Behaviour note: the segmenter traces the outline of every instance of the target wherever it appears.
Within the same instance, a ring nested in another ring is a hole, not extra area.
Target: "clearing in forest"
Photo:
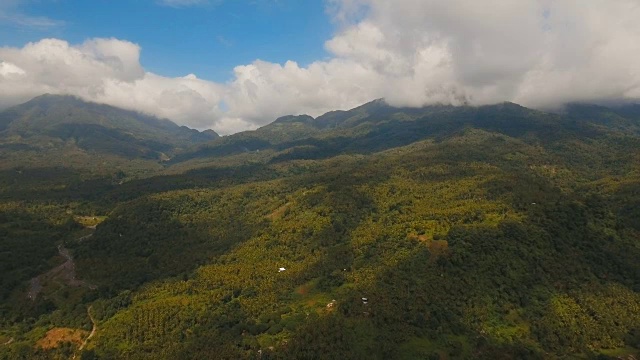
[[[37,346],[46,350],[55,348],[59,347],[62,343],[72,343],[78,346],[82,344],[85,337],[87,336],[88,332],[83,330],[66,328],[53,328],[47,332],[45,336],[36,343]]]

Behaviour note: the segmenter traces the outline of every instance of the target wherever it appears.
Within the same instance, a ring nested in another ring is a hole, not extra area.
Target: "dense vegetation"
[[[637,355],[640,350],[640,117],[637,107],[614,109],[582,105],[570,106],[565,114],[548,114],[509,104],[477,108],[437,106],[423,109],[393,109],[378,101],[350,111],[330,113],[320,118],[285,117],[258,131],[233,135],[187,151],[178,151],[169,165],[137,157],[148,166],[131,175],[118,166],[97,170],[90,166],[40,167],[27,162],[0,172],[2,284],[0,358],[67,358],[77,353],[81,359],[325,358],[329,359],[394,358],[407,359],[612,357]],[[61,244],[72,251],[78,276],[92,286],[71,286],[54,277],[34,301],[26,299],[31,278],[63,262],[55,247]],[[72,340],[49,350],[35,344],[55,328],[92,330],[91,314],[97,324],[97,333],[81,352]],[[96,231],[82,227],[99,221]]]
[[[166,161],[182,149],[217,138],[217,134],[210,130],[201,132],[176,125],[168,120],[162,120],[149,116],[104,105],[84,102],[77,98],[69,96],[45,95],[0,113],[0,170],[9,170],[17,165],[28,164],[32,167],[44,168],[49,167],[90,169],[92,174],[104,176],[119,172],[132,176],[138,176],[160,168],[158,160]]]

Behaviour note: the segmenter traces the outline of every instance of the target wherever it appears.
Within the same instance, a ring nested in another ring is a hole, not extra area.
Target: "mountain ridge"
[[[200,134],[201,132],[184,126],[180,126],[168,119],[163,119],[136,111],[128,110],[110,105],[87,101],[72,95],[61,95],[43,94],[28,101],[5,110],[0,113],[1,114],[9,113],[18,114],[26,112],[35,112],[42,115],[45,115],[50,112],[60,112],[74,108],[81,108],[93,115],[98,115],[98,117],[107,117],[109,121],[100,121],[101,124],[108,125],[116,127],[124,121],[128,121],[132,120],[156,128],[170,130],[182,129],[194,134]],[[5,125],[4,131],[14,122],[20,120],[3,115],[0,123]],[[45,119],[56,121],[53,123],[65,123],[65,117],[61,117],[57,119]],[[219,137],[212,129],[206,132],[214,137]],[[95,120],[89,119],[82,119],[88,122],[96,122]],[[46,123],[36,125],[51,125]]]
[[[364,149],[377,149],[426,138],[432,136],[441,137],[461,130],[466,127],[475,127],[487,130],[501,130],[520,137],[528,132],[542,141],[547,141],[551,138],[558,138],[562,133],[559,129],[570,123],[579,128],[586,133],[596,131],[587,121],[576,121],[576,115],[572,113],[568,115],[539,111],[508,102],[492,105],[474,106],[433,105],[420,108],[398,108],[390,106],[381,98],[352,109],[344,111],[332,111],[315,118],[305,115],[290,115],[278,118],[273,122],[258,129],[226,136],[182,153],[174,159],[175,163],[191,159],[223,156],[269,150],[282,151],[289,148],[302,147],[305,153],[316,152],[312,147],[321,147],[320,152],[326,150],[333,154],[343,151],[356,151]],[[342,141],[344,137],[351,139]]]
[[[64,159],[66,153],[75,153],[84,152],[112,158],[133,159],[142,159],[158,161],[166,160],[174,154],[193,145],[206,142],[219,137],[213,130],[202,132],[179,125],[167,120],[103,104],[88,102],[74,96],[45,94],[29,101],[0,112],[0,142],[3,146],[16,149],[20,147],[43,151],[55,151]]]

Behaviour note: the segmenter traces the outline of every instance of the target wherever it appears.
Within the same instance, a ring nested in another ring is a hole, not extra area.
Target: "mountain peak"
[[[36,97],[22,104],[21,106],[48,106],[57,105],[63,103],[68,104],[73,103],[77,104],[88,103],[77,96],[64,94],[53,94],[47,93]]]
[[[279,123],[293,123],[297,122],[302,123],[309,123],[307,124],[313,123],[314,119],[314,118],[310,116],[305,114],[306,115],[288,115],[280,117],[273,122],[274,124]]]
[[[385,109],[391,109],[395,108],[388,104],[384,98],[379,98],[359,106],[350,110],[351,111],[377,111]]]
[[[154,159],[161,158],[175,150],[215,139],[219,136],[213,131],[203,132],[180,126],[166,119],[161,119],[148,115],[107,105],[84,101],[80,98],[69,95],[44,94],[18,106],[0,112],[0,137],[18,135],[26,141],[39,142],[55,139],[74,144],[82,149],[122,156],[129,158],[142,157]]]

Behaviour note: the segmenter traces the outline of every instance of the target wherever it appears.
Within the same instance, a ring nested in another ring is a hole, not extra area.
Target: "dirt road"
[[[93,306],[89,306],[87,310],[88,315],[93,325],[92,330],[88,336],[81,345],[78,349],[78,350],[74,355],[72,359],[76,359],[78,353],[82,352],[82,351],[86,346],[91,338],[96,334],[97,330],[97,325],[95,320],[91,313],[92,307]]]

